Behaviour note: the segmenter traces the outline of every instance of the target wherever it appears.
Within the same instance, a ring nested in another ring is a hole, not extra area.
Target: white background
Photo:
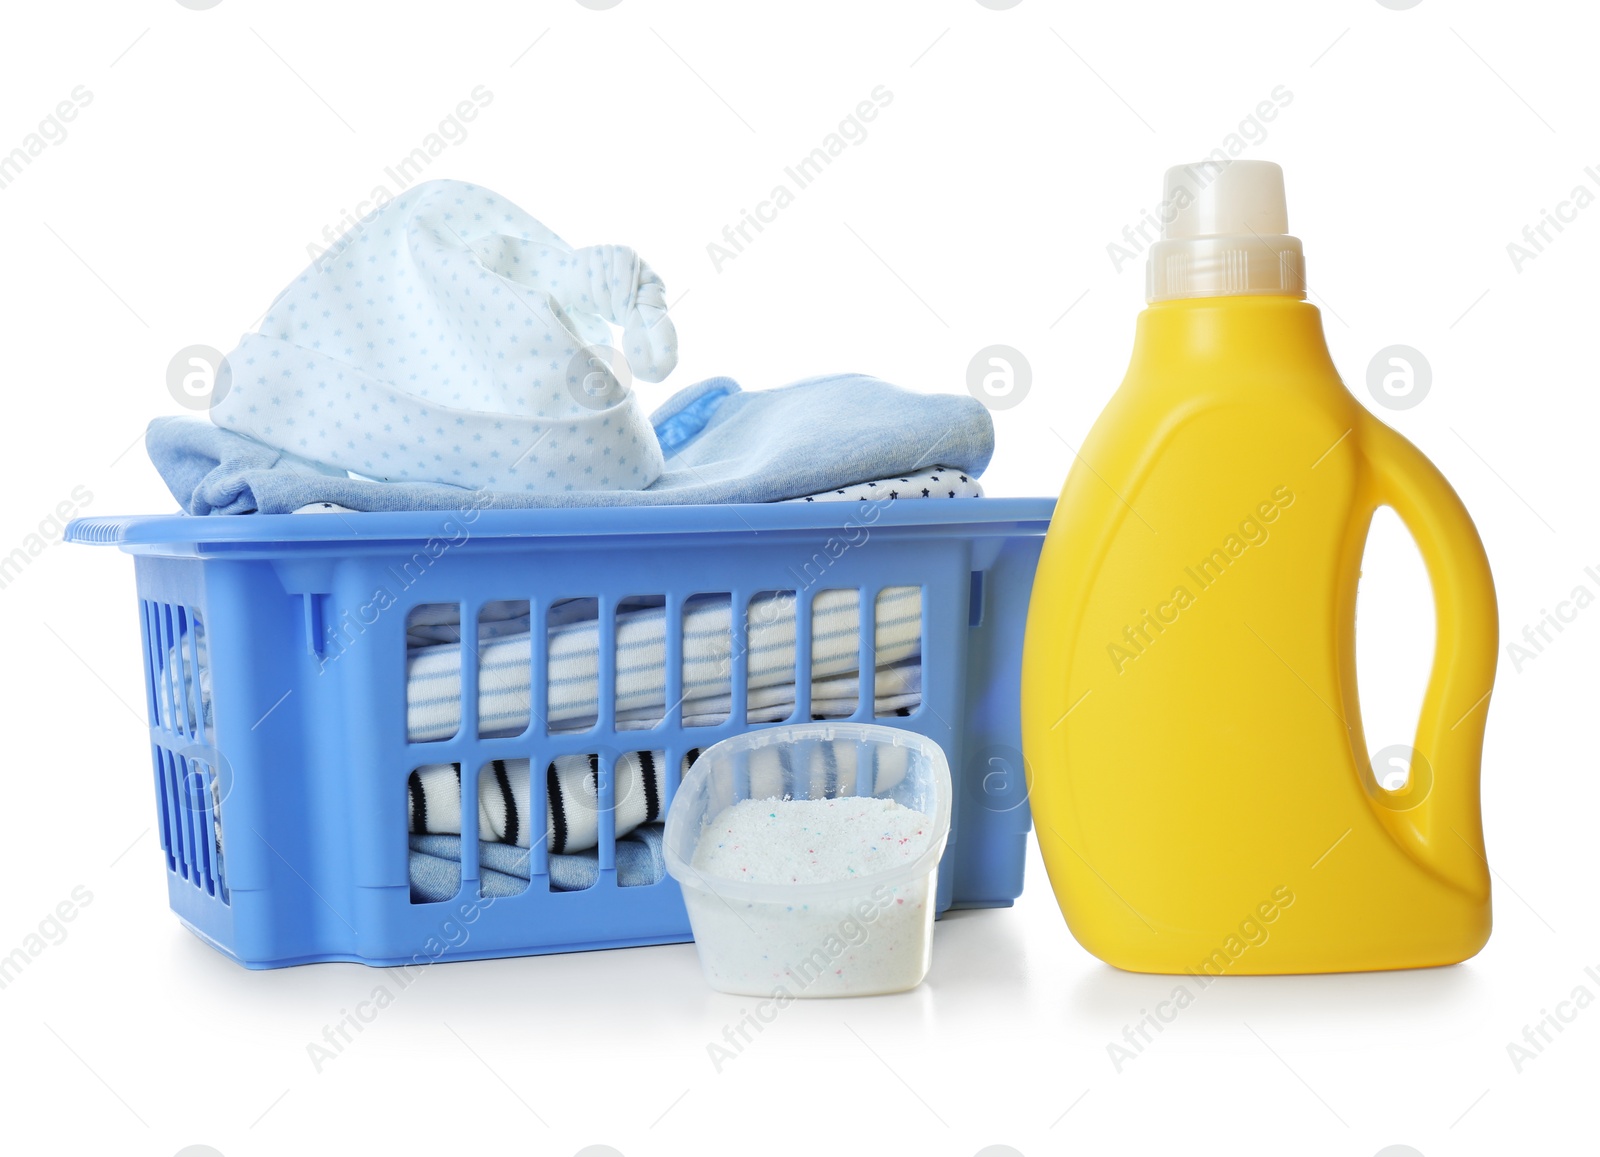
[[[1600,208],[1586,208],[1518,271],[1505,247],[1582,184],[1600,193],[1593,15],[1585,6],[1346,2],[981,6],[972,0],[767,6],[627,0],[603,12],[572,3],[346,4],[225,0],[209,11],[142,2],[9,5],[0,68],[0,154],[10,150],[80,84],[93,95],[68,131],[1,191],[5,376],[3,554],[81,486],[93,495],[83,513],[159,512],[174,506],[136,442],[151,415],[181,412],[165,388],[167,361],[192,342],[230,349],[337,222],[479,84],[494,100],[429,170],[493,187],[576,243],[631,243],[665,278],[681,340],[681,368],[644,401],[715,372],[761,388],[821,371],[860,369],[920,390],[960,391],[976,350],[1006,342],[1032,363],[1032,395],[998,416],[991,494],[1053,493],[1123,369],[1142,296],[1142,261],[1116,272],[1106,246],[1157,200],[1162,169],[1217,148],[1281,84],[1293,98],[1242,155],[1280,161],[1335,361],[1363,401],[1369,359],[1394,342],[1419,349],[1433,368],[1432,392],[1414,409],[1378,412],[1432,456],[1464,496],[1490,549],[1508,641],[1582,584],[1597,593],[1594,318]],[[1587,1009],[1519,1074],[1506,1046],[1580,984],[1600,999],[1596,898],[1595,608],[1519,669],[1504,653],[1489,722],[1483,789],[1497,928],[1485,951],[1461,967],[1401,974],[1225,980],[1119,1074],[1106,1048],[1171,982],[1111,971],[1069,938],[1035,854],[1017,907],[942,921],[930,980],[909,996],[794,1005],[719,1075],[705,1049],[749,1002],[708,991],[689,945],[433,968],[319,1075],[305,1048],[383,977],[353,964],[250,974],[205,947],[168,914],[151,804],[131,563],[115,551],[52,545],[0,593],[10,626],[1,955],[81,885],[93,901],[0,997],[7,1150],[169,1155],[198,1143],[228,1155],[369,1150],[568,1154],[601,1142],[624,1153],[909,1151],[966,1156],[1000,1143],[1021,1152],[1370,1154],[1402,1142],[1429,1156],[1589,1150],[1600,1037],[1600,1005]],[[1373,748],[1409,739],[1432,633],[1420,563],[1387,521],[1370,556],[1362,622],[1364,712]],[[705,249],[880,84],[894,99],[856,143],[720,273]]]

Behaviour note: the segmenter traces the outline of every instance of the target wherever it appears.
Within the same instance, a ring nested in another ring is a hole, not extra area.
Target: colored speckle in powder
[[[703,841],[693,856],[694,867],[705,874],[762,883],[806,884],[856,878],[888,870],[921,855],[928,845],[927,815],[884,798],[854,796],[812,800],[745,800],[725,810],[710,827],[725,836],[720,842]]]
[[[898,891],[922,897],[931,879],[881,892],[871,887],[872,877],[918,861],[931,846],[928,815],[876,796],[807,800],[744,800],[717,816],[693,852],[692,867],[707,879],[730,879],[794,890],[793,898],[800,901],[809,885],[851,881],[842,895],[795,903],[776,893],[770,901],[714,906],[714,917],[727,924],[728,954],[717,966],[720,973],[783,978],[783,984],[841,993],[891,991],[912,985],[920,978],[931,928],[927,903],[908,904]],[[822,951],[832,967],[820,973],[805,964]],[[870,918],[859,913],[862,903],[876,906]]]

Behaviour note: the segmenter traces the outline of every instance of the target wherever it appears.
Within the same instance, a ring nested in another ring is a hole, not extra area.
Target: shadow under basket
[[[953,775],[952,831],[937,873],[937,909],[1009,906],[1021,890],[1029,814],[1019,748],[1020,656],[1030,589],[1053,499],[1000,499],[516,511],[475,508],[465,492],[460,512],[81,518],[66,528],[69,541],[116,545],[134,556],[158,826],[172,909],[201,939],[251,969],[333,960],[387,966],[688,941],[691,931],[678,883],[638,867],[646,858],[622,826],[659,821],[698,750],[758,728],[819,718],[883,723],[917,732],[943,747]],[[414,832],[454,823],[460,868],[419,898]],[[419,802],[414,771],[444,767],[460,778]],[[520,847],[518,877],[506,877],[501,853]],[[557,764],[573,769],[571,795],[558,790]]]

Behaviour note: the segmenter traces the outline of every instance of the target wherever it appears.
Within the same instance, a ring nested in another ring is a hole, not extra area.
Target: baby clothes
[[[460,725],[460,615],[454,603],[419,607],[408,620],[407,677],[407,739],[413,742],[448,739]],[[479,627],[479,727],[482,735],[517,734],[528,726],[531,701],[531,638],[528,603],[514,599],[487,603]],[[571,600],[542,634],[549,651],[547,721],[552,733],[592,727],[598,708],[599,625],[586,600]],[[728,596],[700,596],[685,603],[682,691],[683,724],[692,727],[722,723],[730,713],[731,611]],[[750,722],[787,720],[795,710],[795,613],[788,594],[774,593],[751,599],[747,616],[747,717]],[[813,599],[811,709],[814,717],[831,718],[853,714],[863,692],[858,674],[859,592],[853,588],[819,591]],[[881,717],[921,704],[921,588],[892,586],[881,591],[874,608],[874,714]],[[665,711],[665,613],[659,606],[619,614],[616,639],[631,657],[617,666],[617,729],[644,730],[659,724]],[[195,623],[166,654],[173,687],[198,689],[198,704],[185,695],[157,697],[162,725],[208,732],[213,720],[207,634]]]
[[[549,853],[565,855],[597,846],[600,809],[597,781],[599,757],[593,754],[558,755],[545,769],[546,815],[543,834]],[[478,779],[478,832],[481,841],[530,847],[534,841],[530,791],[530,761],[526,759],[494,760]],[[784,783],[808,782],[810,798],[859,793],[856,744],[842,742],[815,744],[807,775],[784,777],[792,756],[788,749],[774,746],[756,750],[750,756],[750,790],[756,797],[782,791]],[[622,754],[614,760],[614,833],[619,839],[638,827],[664,818],[666,753],[647,750]],[[424,765],[411,773],[407,782],[409,831],[414,835],[461,834],[462,773],[460,763]],[[900,746],[867,748],[872,763],[872,792],[885,793],[904,780],[909,752]],[[696,747],[684,755],[679,776],[686,774],[701,752]]]
[[[733,641],[730,599],[724,596],[699,596],[684,603],[681,698],[684,717],[727,715]],[[548,647],[548,703],[538,705],[552,731],[591,726],[599,709],[599,626],[592,613],[538,632]],[[659,722],[665,710],[666,615],[663,607],[649,607],[617,615],[616,716],[619,723],[647,727]],[[481,734],[518,733],[528,726],[531,697],[530,630],[520,618],[496,621],[479,648],[478,726]],[[740,633],[748,635],[746,665],[751,709],[794,707],[796,608],[792,593],[771,593],[751,599]],[[459,643],[411,648],[407,660],[407,730],[412,741],[450,738],[459,728],[461,707]],[[854,588],[818,591],[813,598],[811,676],[828,699],[860,690],[853,681],[859,661],[860,592]],[[921,697],[906,666],[920,654],[922,611],[920,587],[892,587],[882,590],[871,613],[879,693]],[[567,606],[581,616],[588,604],[575,600]],[[829,677],[849,679],[847,687],[825,685]]]
[[[780,794],[786,785],[812,799],[891,792],[904,781],[911,757],[909,748],[894,746],[867,748],[849,741],[814,741],[794,746],[774,745],[750,751],[747,766],[750,797],[759,798]],[[527,813],[527,761],[507,761],[481,780],[490,799],[480,798],[480,833],[496,835],[479,843],[480,894],[500,898],[522,893],[530,884],[532,861],[525,826],[515,826]],[[613,851],[618,887],[649,885],[662,879],[661,827],[648,803],[625,803],[624,776],[646,775],[635,783],[643,788],[663,765],[661,751],[624,756],[617,764],[616,840]],[[409,864],[411,895],[416,903],[452,899],[460,889],[460,835],[435,834],[447,820],[430,816],[426,827],[418,827],[413,803]],[[594,851],[581,851],[572,841],[579,838],[584,848],[593,848],[594,836],[566,836],[548,830],[547,872],[551,891],[581,890],[597,882],[600,867]],[[559,757],[547,770],[552,810],[582,798],[592,811],[596,804],[588,756]],[[446,796],[459,800],[454,765],[427,770]],[[700,753],[695,748],[684,759],[685,772]],[[871,764],[864,769],[859,761],[864,749]],[[871,774],[870,786],[862,781],[863,770]],[[651,815],[651,821],[638,822],[640,814]],[[626,797],[641,794],[629,788]]]
[[[907,476],[879,479],[804,496],[781,500],[785,503],[802,503],[838,501],[876,502],[923,498],[961,498],[982,497],[985,492],[977,479],[947,466],[936,466],[920,471],[913,471]],[[360,512],[328,502],[312,502],[291,512],[297,514],[347,514]]]
[[[411,901],[418,903],[439,902],[455,898],[461,887],[460,837],[451,835],[412,835],[410,839],[409,872]],[[512,845],[480,841],[479,891],[482,896],[498,899],[522,894],[529,886],[533,858],[529,850]],[[620,887],[645,886],[658,882],[665,875],[662,853],[662,825],[652,824],[640,827],[615,843],[616,884]],[[595,885],[599,877],[598,859],[593,852],[573,854],[552,854],[547,857],[548,883],[551,892],[579,891]]]
[[[923,498],[961,498],[982,497],[984,492],[976,478],[951,467],[939,465],[898,477],[882,478],[784,501],[792,503],[835,501],[876,502]]]
[[[377,482],[312,468],[259,441],[193,418],[160,417],[151,422],[145,439],[150,458],[184,511],[194,514],[288,513],[320,501],[358,511],[459,510],[470,503],[488,509],[765,502],[831,493],[855,483],[892,481],[932,467],[977,479],[993,451],[993,426],[988,411],[970,395],[917,394],[863,374],[842,374],[805,380],[782,388],[745,391],[729,378],[713,378],[680,391],[653,414],[650,422],[665,456],[662,474],[641,489],[535,491],[492,488],[481,497],[462,486],[414,482]]]
[[[538,221],[492,192],[453,180],[424,182],[380,207],[280,293],[256,333],[244,335],[219,374],[210,416],[216,424],[313,463],[387,482],[446,483],[462,487],[541,494],[644,489],[657,479],[664,465],[659,444],[635,396],[597,348],[613,344],[609,322],[623,327],[621,351],[632,374],[650,382],[662,380],[677,363],[676,339],[660,278],[630,249],[610,245],[573,249]]]
[[[596,846],[600,811],[597,785],[598,755],[563,755],[546,766],[547,816],[543,835],[551,853],[577,852]],[[479,779],[478,818],[480,840],[531,847],[530,761],[525,759],[495,760]],[[645,751],[620,755],[614,764],[615,802],[615,834],[620,837],[638,826],[663,819],[665,754]],[[461,764],[435,764],[418,768],[408,776],[409,831],[414,834],[461,834]],[[695,748],[682,761],[685,772],[699,752]]]

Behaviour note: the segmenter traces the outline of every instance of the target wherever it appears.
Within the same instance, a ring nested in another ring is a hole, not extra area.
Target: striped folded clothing
[[[408,868],[411,898],[414,903],[442,902],[455,898],[461,887],[461,837],[448,835],[412,835]],[[519,895],[527,889],[532,878],[532,858],[530,852],[517,846],[487,841],[479,841],[479,896],[498,899]],[[615,884],[620,887],[647,886],[664,878],[661,823],[645,825],[615,843]],[[590,852],[575,854],[550,854],[546,860],[548,885],[551,892],[580,891],[597,884],[600,874],[597,856]]]
[[[543,833],[549,854],[560,855],[596,847],[601,811],[598,794],[599,756],[591,754],[558,755],[545,768],[547,808]],[[853,743],[816,743],[803,777],[786,763],[795,757],[778,745],[753,752],[749,769],[751,794],[757,798],[782,791],[782,784],[805,780],[809,798],[858,793],[858,749]],[[534,824],[531,808],[530,760],[524,759],[494,760],[478,778],[478,839],[526,848],[532,846]],[[666,754],[661,751],[638,751],[617,756],[613,769],[615,834],[619,839],[641,826],[664,818]],[[408,822],[411,835],[460,835],[461,829],[462,776],[460,763],[421,766],[408,776]],[[872,792],[885,793],[905,777],[907,752],[900,747],[869,748]],[[701,752],[694,747],[681,760],[681,773],[686,773]]]
[[[562,854],[596,847],[600,813],[597,783],[599,760],[598,755],[562,755],[547,764],[545,777],[548,806],[543,833],[549,854]],[[529,759],[494,760],[478,781],[478,839],[527,848],[533,844]],[[461,834],[461,764],[430,764],[411,771],[407,783],[409,833],[414,835]],[[645,751],[620,755],[614,764],[616,836],[621,837],[640,825],[662,819],[664,753]],[[695,748],[682,760],[685,772],[700,750]]]
[[[452,603],[416,607],[407,623],[407,732],[412,743],[448,739],[460,729],[462,689],[459,609]],[[528,727],[531,704],[531,625],[526,601],[485,603],[478,620],[479,729],[485,736],[518,734]],[[730,598],[724,595],[693,597],[683,606],[679,713],[684,727],[721,725],[733,709],[730,681],[734,641]],[[599,700],[599,625],[590,600],[572,600],[557,607],[546,627],[549,732],[585,731],[596,722]],[[837,589],[818,592],[812,603],[809,710],[813,719],[853,715],[864,691],[860,674],[860,591]],[[746,616],[746,722],[786,721],[796,712],[796,617],[793,594],[775,593],[751,599]],[[661,606],[624,611],[616,617],[616,732],[645,731],[659,725],[666,713],[666,613]],[[921,703],[921,589],[906,586],[883,589],[871,614],[875,666],[872,688],[875,717],[910,715]],[[592,850],[598,840],[597,756],[568,754],[546,763],[545,839],[555,855]],[[485,841],[531,846],[530,760],[497,760],[478,780],[479,833]],[[442,762],[420,766],[408,775],[409,832],[414,835],[460,835],[461,765]],[[615,836],[662,818],[664,750],[626,752],[616,759]],[[180,686],[199,686],[199,721],[192,702],[159,697],[163,721],[182,711],[192,727],[212,725],[211,685],[205,634],[197,625],[167,655]],[[878,785],[886,789],[904,773],[879,767]],[[199,678],[188,680],[191,658]],[[699,752],[684,756],[683,771]]]
[[[448,738],[458,731],[461,705],[459,613],[453,604],[418,608],[408,622],[408,733],[413,742]],[[531,697],[531,633],[527,603],[507,601],[484,605],[478,619],[479,727],[484,735],[519,733],[528,726]],[[729,678],[734,640],[729,596],[704,596],[687,602],[683,616],[681,712],[685,727],[723,723],[732,709]],[[590,603],[575,600],[558,610],[547,632],[549,730],[558,733],[584,730],[594,724],[598,706],[599,630]],[[820,591],[812,603],[810,712],[814,718],[852,715],[861,699],[859,590]],[[775,722],[790,718],[795,709],[796,621],[792,595],[776,593],[751,599],[747,615],[747,722]],[[616,730],[647,730],[659,724],[665,712],[667,615],[661,606],[621,612],[616,629]],[[917,587],[886,588],[877,600],[873,617],[874,715],[910,714],[921,701],[921,590]],[[597,755],[560,756],[546,765],[545,839],[552,854],[594,848],[598,837]],[[498,760],[478,779],[479,838],[527,847],[532,837],[529,759]],[[664,750],[621,754],[615,762],[615,833],[618,837],[662,817]],[[412,834],[460,834],[461,765],[441,762],[416,769],[407,780]],[[877,768],[880,790],[898,782],[905,769]],[[691,764],[699,749],[684,756],[682,771]],[[855,767],[843,769],[853,782]]]
[[[414,742],[448,739],[460,728],[460,624],[454,603],[418,607],[407,624],[407,739]],[[528,726],[531,703],[531,634],[527,602],[485,603],[479,622],[479,729],[483,736],[517,734]],[[699,596],[686,602],[683,617],[681,707],[684,726],[701,726],[724,722],[731,708],[732,637],[730,599],[724,596]],[[585,600],[571,600],[548,626],[548,720],[551,733],[585,730],[595,724],[598,706],[599,630],[591,609],[584,617]],[[788,719],[795,707],[796,621],[791,595],[779,592],[751,599],[748,612],[747,709],[749,723]],[[832,718],[853,713],[859,698],[859,591],[849,589],[820,591],[812,603],[811,715]],[[616,729],[650,729],[665,717],[666,627],[664,608],[646,607],[617,616]],[[875,715],[883,716],[920,705],[921,589],[902,586],[882,590],[874,613]],[[171,728],[182,713],[191,729],[209,729],[213,718],[206,632],[197,625],[171,648],[166,659],[176,687],[198,686],[199,708],[186,697],[157,696],[161,722]],[[191,680],[191,646],[199,677]]]
[[[526,603],[501,603],[484,609],[507,618],[480,619],[478,721],[481,735],[518,734],[529,725],[531,698],[531,640]],[[728,713],[734,637],[729,596],[711,595],[687,600],[683,610],[680,704],[685,719],[721,721]],[[793,594],[778,592],[751,599],[746,618],[747,697],[752,720],[788,718],[795,704],[797,618]],[[599,629],[590,602],[573,600],[573,613],[588,616],[554,621],[548,626],[547,725],[553,733],[593,727],[599,710]],[[413,615],[407,663],[407,727],[412,742],[453,737],[461,722],[460,642],[429,643],[460,625],[447,621],[421,623]],[[657,725],[666,714],[667,618],[664,607],[644,607],[617,615],[615,717],[619,727]],[[855,707],[818,712],[819,703],[858,695],[860,592],[852,588],[820,591],[812,602],[811,663],[813,714],[850,714]],[[879,715],[920,702],[920,688],[906,681],[921,651],[921,587],[885,587],[877,599],[872,621],[876,696],[897,700],[879,704]]]

